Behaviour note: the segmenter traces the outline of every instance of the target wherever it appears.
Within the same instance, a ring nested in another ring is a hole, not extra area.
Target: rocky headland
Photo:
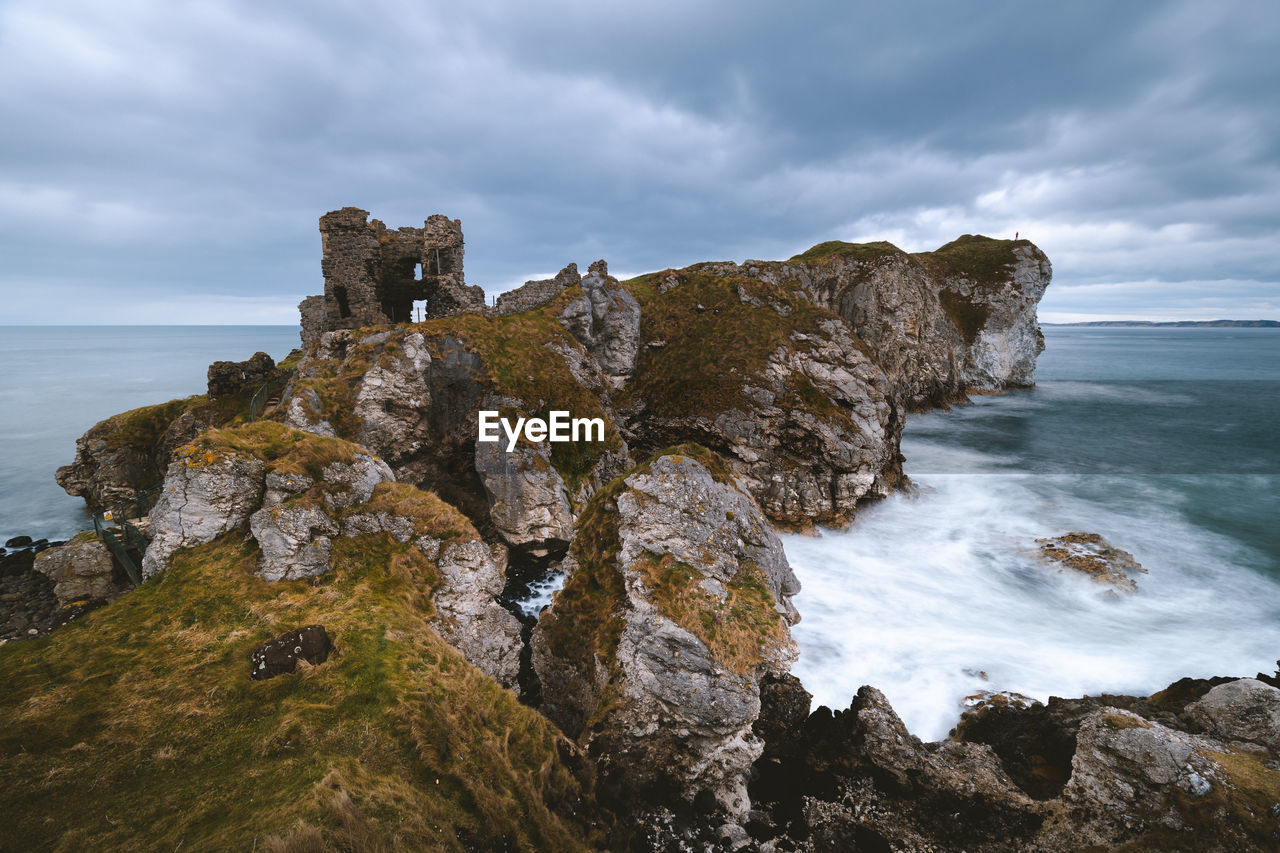
[[[3,646],[5,840],[22,849],[119,848],[317,850],[467,849],[854,850],[1266,850],[1280,845],[1280,690],[1274,677],[1180,682],[1151,697],[1106,696],[1036,703],[996,694],[970,708],[948,742],[921,744],[874,687],[862,687],[847,709],[816,708],[793,675],[796,582],[775,531],[848,523],[864,503],[906,486],[898,443],[907,413],[1032,383],[1042,340],[1034,313],[1052,270],[1033,243],[965,236],[930,253],[908,254],[887,243],[825,243],[789,260],[705,263],[619,282],[602,261],[505,293],[493,309],[463,281],[461,225],[442,216],[397,232],[348,207],[323,217],[325,292],[302,303],[304,348],[278,365],[259,357],[211,366],[208,394],[120,414],[90,429],[57,480],[96,509],[129,505],[149,538],[136,589],[91,535],[52,548],[13,572],[53,609],[87,598],[111,602],[45,638]],[[479,411],[529,419],[560,411],[603,422],[603,440],[478,442]],[[1098,575],[1096,562],[1122,571],[1107,582],[1129,591],[1127,554],[1082,533],[1040,543],[1045,559]],[[513,605],[522,586],[552,570],[566,581],[536,620]],[[416,300],[426,300],[425,320],[405,323]]]

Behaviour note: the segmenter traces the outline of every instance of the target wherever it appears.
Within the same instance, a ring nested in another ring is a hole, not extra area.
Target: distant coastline
[[[1133,320],[1117,320],[1115,321],[1096,321],[1065,323],[1051,323],[1042,321],[1040,325],[1051,326],[1119,327],[1202,327],[1269,328],[1280,328],[1280,321],[1272,320],[1218,320],[1196,321],[1155,321]]]

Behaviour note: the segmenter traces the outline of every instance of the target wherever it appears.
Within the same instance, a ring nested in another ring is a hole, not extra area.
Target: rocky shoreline
[[[128,412],[93,427],[57,479],[96,508],[159,492],[149,512],[142,585],[134,591],[85,536],[3,565],[45,625],[55,605],[120,598],[76,626],[0,656],[14,681],[8,746],[60,767],[39,786],[42,804],[75,796],[74,769],[116,730],[145,727],[146,711],[125,719],[104,705],[86,713],[116,722],[67,735],[52,692],[74,688],[37,672],[71,656],[92,668],[92,631],[112,635],[118,705],[150,709],[170,678],[163,665],[127,664],[162,624],[183,638],[181,676],[203,684],[186,719],[216,740],[247,714],[273,721],[293,691],[319,691],[246,751],[262,759],[241,774],[285,790],[304,777],[315,790],[237,820],[192,818],[224,841],[266,838],[266,849],[1037,850],[1263,850],[1280,843],[1280,693],[1275,678],[1184,680],[1150,697],[1107,696],[1033,703],[998,693],[975,704],[946,742],[921,744],[874,687],[862,687],[848,709],[816,708],[793,675],[796,581],[775,531],[848,523],[862,504],[905,486],[899,442],[906,413],[1031,383],[1042,342],[1034,313],[1052,270],[1032,243],[966,236],[931,253],[907,254],[888,244],[822,244],[787,261],[701,264],[619,282],[601,261],[507,293],[494,310],[475,305],[461,275],[461,226],[441,217],[395,233],[351,207],[324,218],[326,293],[303,302],[305,348],[277,366],[264,356],[211,366],[208,395]],[[510,451],[476,440],[479,410],[535,418],[557,409],[603,422],[604,441],[520,442]],[[1133,593],[1136,561],[1091,533],[1039,542],[1045,561]],[[552,571],[565,583],[536,619],[513,606],[518,590]],[[419,323],[379,322],[378,310],[425,288],[428,318]],[[403,271],[439,237],[450,254],[416,285]],[[143,737],[147,754],[188,755],[168,721]],[[28,802],[20,830],[39,847],[58,838]],[[369,706],[378,712],[338,742],[320,734],[356,724]],[[248,658],[275,677],[249,688]],[[455,810],[419,824],[435,796]],[[125,847],[129,831],[89,825]],[[359,763],[338,756],[364,737]],[[318,763],[302,772],[295,741]]]

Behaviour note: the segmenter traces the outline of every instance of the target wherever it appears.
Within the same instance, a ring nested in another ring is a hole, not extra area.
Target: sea
[[[793,670],[818,703],[844,709],[863,683],[882,689],[913,734],[930,741],[945,737],[969,702],[993,692],[1012,691],[1035,700],[1109,692],[1148,694],[1183,676],[1245,675],[1276,670],[1280,640],[1280,329],[1083,327],[1044,326],[1047,348],[1038,363],[1036,388],[974,398],[971,405],[909,417],[902,444],[912,490],[867,506],[848,529],[782,537],[803,591],[794,598],[803,620],[792,629],[801,654]],[[54,469],[74,459],[76,438],[100,419],[131,408],[203,392],[208,363],[244,359],[261,349],[279,360],[298,344],[297,326],[90,327],[0,327],[0,541],[21,534],[59,540],[91,525],[80,500],[65,495],[53,480]],[[1076,531],[1098,533],[1142,563],[1137,594],[1117,596],[1087,578],[1057,571],[1038,559],[1036,540]],[[535,610],[552,594],[554,579],[527,606]]]

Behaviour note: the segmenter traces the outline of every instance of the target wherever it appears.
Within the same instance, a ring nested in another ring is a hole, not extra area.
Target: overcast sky
[[[437,211],[464,221],[467,280],[491,293],[603,256],[618,275],[714,259],[785,258],[821,240],[888,240],[910,251],[930,250],[964,233],[1030,237],[1049,254],[1056,277],[1041,307],[1042,319],[1280,317],[1280,3],[1262,2],[751,2],[411,2],[405,0],[287,3],[0,0],[0,323],[295,323],[297,301],[322,289],[317,218],[345,204],[365,208],[391,225],[417,225]]]

